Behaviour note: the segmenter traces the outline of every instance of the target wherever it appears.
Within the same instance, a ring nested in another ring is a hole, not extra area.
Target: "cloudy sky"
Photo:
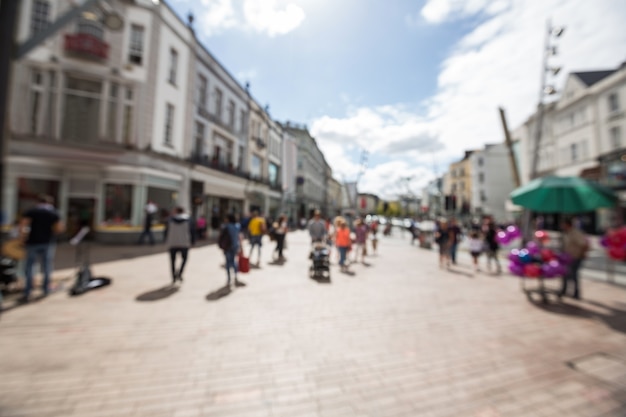
[[[558,54],[549,60],[564,69],[553,81],[557,88],[562,87],[568,72],[613,68],[626,60],[626,1],[618,0],[167,0],[182,17],[192,10],[196,17],[196,31],[209,49],[242,84],[249,80],[253,96],[263,105],[269,104],[273,119],[306,124],[316,139],[339,180],[353,181],[359,173],[363,154],[367,152],[367,164],[358,189],[391,198],[409,188],[414,192],[446,169],[449,163],[462,157],[464,150],[503,140],[497,108],[502,105],[506,110],[511,128],[518,126],[530,115],[537,104],[543,45],[547,18],[556,26],[565,26],[566,30],[558,42]]]

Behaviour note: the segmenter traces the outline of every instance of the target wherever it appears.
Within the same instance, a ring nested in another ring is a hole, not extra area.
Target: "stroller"
[[[309,258],[311,259],[311,263],[309,271],[310,273],[310,277],[314,279],[320,279],[324,278],[330,281],[330,248],[325,244],[321,242],[313,242]]]

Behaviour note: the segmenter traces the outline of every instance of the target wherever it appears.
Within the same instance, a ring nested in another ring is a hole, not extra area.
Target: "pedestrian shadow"
[[[232,292],[230,286],[231,285],[225,284],[224,286],[210,293],[206,296],[206,300],[209,301],[216,301],[227,296]],[[239,282],[245,286],[247,284]]]
[[[273,259],[270,263],[269,261],[268,265],[281,266],[285,264],[286,263],[286,259],[284,258],[282,259]]]
[[[591,300],[582,300],[575,304],[571,304],[567,302],[562,302],[545,303],[542,299],[528,298],[529,302],[536,307],[544,311],[554,314],[560,314],[574,317],[584,319],[598,320],[603,322],[612,329],[626,334],[626,311],[619,309]],[[608,313],[604,313],[585,308],[585,304],[608,311]]]
[[[451,267],[450,266],[447,270],[447,272],[449,272],[453,274],[460,275],[470,278],[474,278],[474,275],[470,273],[461,270],[455,269],[454,269]]]
[[[170,284],[171,285],[164,286],[155,290],[152,290],[145,293],[141,294],[136,297],[136,301],[147,302],[153,301],[157,301],[168,297],[178,292],[179,288],[178,286]]]
[[[340,271],[340,273],[350,276],[356,276],[356,273],[354,271],[346,270],[342,270],[344,271]]]

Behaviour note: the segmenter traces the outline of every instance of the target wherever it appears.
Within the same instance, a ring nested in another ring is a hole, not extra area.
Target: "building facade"
[[[309,218],[314,210],[322,210],[326,202],[326,165],[324,157],[315,140],[310,134],[305,126],[297,125],[287,122],[281,126],[285,131],[295,139],[297,144],[297,164],[296,197],[299,218]]]
[[[506,202],[514,189],[513,176],[508,150],[505,143],[486,145],[483,149],[475,151],[470,155],[472,193],[471,202],[472,214],[477,217],[487,215],[500,222],[513,220],[510,214],[506,209]]]
[[[106,239],[119,232],[118,227],[139,227],[143,220],[143,207],[149,199],[165,210],[180,201],[187,201],[187,166],[178,162],[183,155],[187,84],[188,80],[184,71],[190,61],[188,44],[192,38],[191,30],[179,20],[167,5],[150,1],[125,2],[117,1],[113,4],[124,18],[123,30],[111,32],[100,22],[99,9],[82,16],[69,24],[14,64],[9,125],[8,176],[4,187],[7,219],[15,218],[34,201],[35,195],[42,192],[52,194],[71,235],[81,225],[89,225]],[[27,0],[21,2],[17,39],[21,44],[73,6],[71,1]]]

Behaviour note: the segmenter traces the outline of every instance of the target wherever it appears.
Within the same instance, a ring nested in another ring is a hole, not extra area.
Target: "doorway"
[[[85,226],[90,228],[90,233],[84,238],[90,240],[91,240],[94,234],[93,230],[94,224],[95,198],[78,198],[70,197],[68,200],[68,212],[66,226],[67,234],[70,238],[76,235],[81,228]]]

